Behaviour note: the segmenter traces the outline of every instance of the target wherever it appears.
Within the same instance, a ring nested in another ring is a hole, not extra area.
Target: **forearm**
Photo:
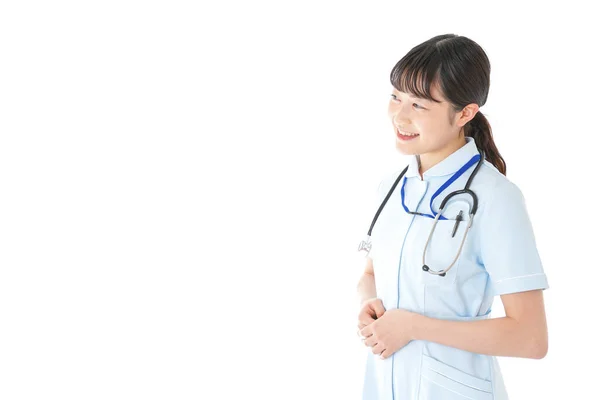
[[[429,341],[475,353],[498,356],[530,358],[542,358],[545,351],[535,339],[535,335],[531,334],[525,325],[510,317],[506,317],[472,321],[458,321],[437,319],[416,314],[412,339]]]
[[[366,299],[373,298],[377,296],[376,292],[376,288],[375,284],[374,275],[369,273],[363,273],[360,279],[357,287],[359,302],[361,305]]]

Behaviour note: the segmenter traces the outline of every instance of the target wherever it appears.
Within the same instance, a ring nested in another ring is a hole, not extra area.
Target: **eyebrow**
[[[409,97],[415,99],[422,101],[427,102],[430,104],[440,104],[444,102],[443,100],[439,100],[435,99],[433,100],[421,97],[415,96],[410,95],[412,94],[408,94]],[[392,94],[394,94],[394,90],[395,91],[399,93],[406,93],[396,90],[395,87],[392,91]]]
[[[408,94],[408,97],[415,99],[417,99],[423,101],[430,101],[432,100],[422,97],[414,96],[410,94]],[[404,93],[406,92],[401,92],[396,90],[396,92],[400,93]],[[392,94],[394,94],[394,91],[392,91]]]

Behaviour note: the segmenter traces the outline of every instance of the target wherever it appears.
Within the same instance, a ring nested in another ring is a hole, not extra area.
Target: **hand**
[[[370,324],[383,315],[385,311],[382,300],[378,298],[371,298],[362,302],[358,317],[358,328],[359,330]]]
[[[402,309],[392,309],[387,311],[378,319],[360,330],[360,334],[365,337],[364,344],[372,348],[373,353],[380,356],[381,359],[385,359],[408,344],[413,338],[415,318],[418,314]]]

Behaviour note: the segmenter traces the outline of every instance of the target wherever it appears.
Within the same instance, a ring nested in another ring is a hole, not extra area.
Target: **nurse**
[[[542,359],[547,354],[548,336],[542,291],[549,286],[537,249],[532,226],[521,189],[506,177],[506,165],[494,142],[490,126],[480,109],[486,102],[490,85],[490,63],[482,47],[466,37],[447,34],[434,37],[411,49],[392,69],[389,111],[398,152],[409,156],[409,164],[382,177],[377,193],[378,207],[390,195],[371,232],[371,247],[366,258],[366,268],[358,284],[358,293],[361,304],[358,317],[358,333],[367,349],[363,394],[363,400],[504,400],[508,398],[496,356]],[[477,196],[477,209],[469,228],[469,219],[474,206],[472,197],[466,193],[452,197],[445,205],[442,215],[434,222],[443,200],[449,193],[463,189],[475,170],[469,189]],[[506,317],[489,318],[494,296],[500,296]],[[433,273],[451,266],[443,276]],[[403,171],[404,175],[391,192],[392,186]],[[485,158],[478,169],[480,154]]]

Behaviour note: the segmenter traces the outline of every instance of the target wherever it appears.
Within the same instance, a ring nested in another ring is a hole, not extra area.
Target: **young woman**
[[[379,185],[378,199],[381,204],[367,241],[360,244],[368,251],[366,269],[357,287],[361,303],[358,319],[358,333],[368,349],[363,392],[364,400],[423,400],[508,399],[496,356],[543,358],[548,349],[547,328],[542,291],[549,286],[536,246],[534,235],[522,193],[506,176],[506,166],[494,143],[489,123],[480,110],[487,100],[490,82],[490,64],[485,52],[477,43],[465,37],[448,34],[434,37],[410,50],[394,67],[391,73],[392,90],[389,111],[398,151],[411,156],[409,165],[385,177]],[[489,318],[495,295],[500,295],[506,317]]]

